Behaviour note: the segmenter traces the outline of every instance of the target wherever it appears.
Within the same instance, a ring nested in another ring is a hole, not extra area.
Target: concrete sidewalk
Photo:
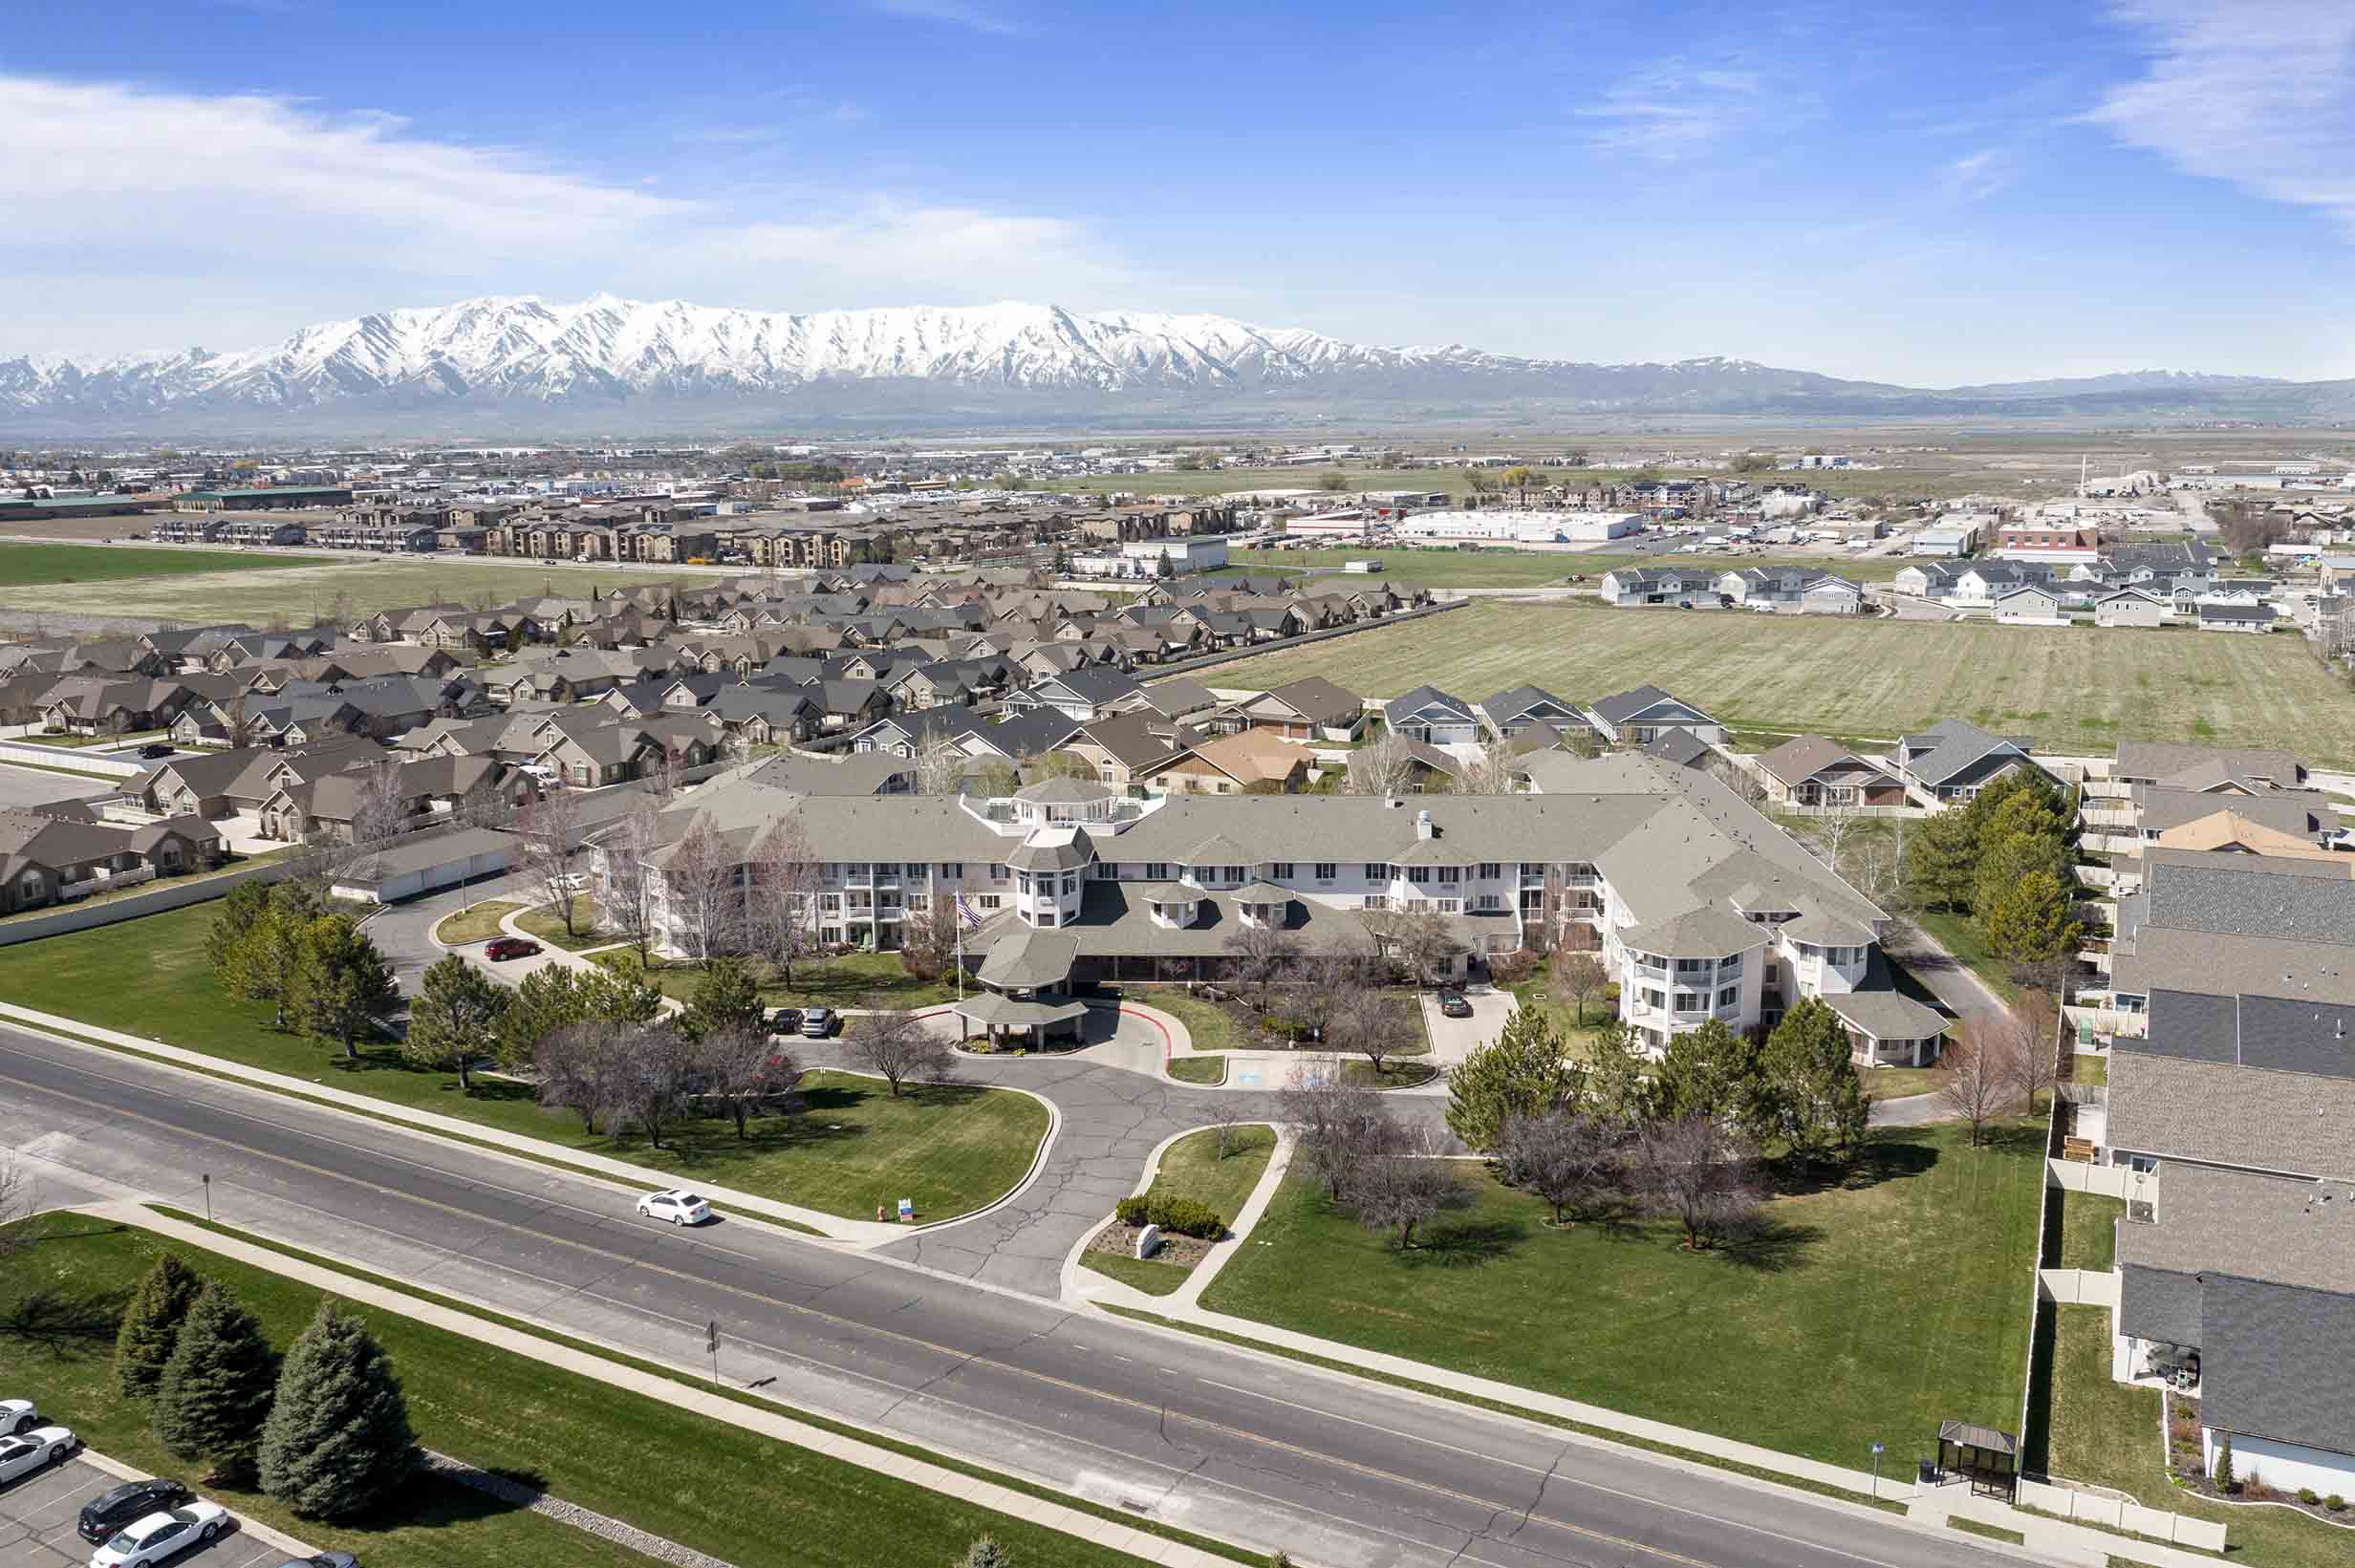
[[[453,1334],[844,1462],[1169,1568],[1233,1568],[1230,1560],[1044,1499],[810,1425],[783,1412],[756,1407],[678,1380],[649,1373],[162,1215],[138,1204],[104,1204],[81,1212],[139,1228],[324,1290],[345,1300],[379,1307]]]

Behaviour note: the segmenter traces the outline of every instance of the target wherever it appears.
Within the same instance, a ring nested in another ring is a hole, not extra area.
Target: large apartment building
[[[736,866],[732,895],[748,914],[761,894],[754,848],[774,824],[790,823],[828,858],[798,879],[817,901],[813,923],[821,939],[891,949],[934,898],[957,896],[980,922],[965,943],[978,962],[1002,939],[1050,931],[1069,938],[1069,983],[1193,978],[1222,972],[1238,927],[1280,926],[1309,951],[1373,952],[1387,941],[1395,913],[1419,911],[1445,920],[1460,974],[1467,958],[1561,943],[1598,950],[1620,982],[1623,1017],[1652,1049],[1715,1018],[1739,1030],[1770,1027],[1798,998],[1821,996],[1851,1018],[1851,1035],[1867,1060],[1917,1062],[1934,1052],[1942,1019],[1893,992],[1876,949],[1888,916],[1712,777],[1629,754],[1549,768],[1539,794],[1493,796],[1130,796],[1097,782],[1048,778],[1003,798],[818,796],[789,786],[766,763],[707,785],[661,818],[657,924],[665,949],[688,947],[707,904],[675,896],[669,868],[691,830]]]

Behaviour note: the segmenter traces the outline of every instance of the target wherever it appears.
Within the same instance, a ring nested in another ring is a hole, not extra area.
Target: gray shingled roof
[[[2355,1294],[2299,1288],[2211,1273],[2202,1287],[2202,1422],[2222,1429],[2344,1454],[2355,1454]]]
[[[2123,1039],[2110,1057],[2107,1141],[2114,1149],[2313,1176],[2355,1177],[2355,1143],[2346,1130],[2355,1125],[2355,1078],[2329,1078],[2291,1072],[2259,1070],[2128,1049]]]
[[[2168,1160],[2151,1180],[2153,1221],[2122,1223],[2118,1230],[2120,1262],[2189,1274],[2216,1270],[2249,1278],[2355,1293],[2355,1184],[2274,1176]]]

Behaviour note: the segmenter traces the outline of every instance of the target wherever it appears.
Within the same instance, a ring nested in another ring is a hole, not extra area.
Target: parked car
[[[1469,1018],[1474,1016],[1474,1009],[1462,992],[1452,989],[1440,989],[1437,995],[1437,1002],[1441,1015],[1448,1018]]]
[[[155,1478],[121,1483],[98,1494],[84,1505],[78,1515],[76,1529],[83,1540],[100,1545],[126,1525],[159,1512],[164,1512],[193,1500],[193,1493],[183,1482],[167,1478]]]
[[[830,1036],[834,1026],[835,1015],[831,1009],[821,1006],[809,1009],[802,1014],[799,1025],[801,1036],[810,1039],[824,1039]]]
[[[675,1225],[700,1224],[712,1217],[708,1202],[700,1195],[684,1190],[671,1190],[648,1194],[637,1203],[637,1213],[643,1217],[664,1220]]]
[[[332,1551],[307,1557],[287,1559],[276,1568],[360,1568],[359,1560],[352,1554],[339,1551]]]
[[[91,1568],[150,1568],[196,1546],[208,1544],[234,1526],[225,1507],[198,1498],[182,1507],[151,1514],[124,1527],[98,1548],[90,1558]]]
[[[70,1428],[54,1425],[36,1428],[25,1434],[0,1438],[0,1484],[9,1483],[69,1459],[80,1445]]]
[[[0,1400],[0,1435],[21,1435],[29,1432],[42,1422],[34,1403],[27,1400]]]
[[[801,1027],[804,1017],[803,1009],[791,1007],[781,1007],[770,1010],[767,1020],[767,1027],[770,1035],[789,1035],[797,1033]]]
[[[175,748],[169,743],[162,741],[151,741],[140,746],[137,755],[141,759],[158,759],[171,756]]]
[[[503,935],[488,942],[485,950],[485,956],[494,962],[538,955],[544,950],[538,942],[524,938]]]

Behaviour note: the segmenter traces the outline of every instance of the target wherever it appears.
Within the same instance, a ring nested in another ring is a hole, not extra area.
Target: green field
[[[897,952],[865,952],[821,961],[804,961],[794,965],[791,985],[782,984],[772,964],[761,959],[747,960],[760,985],[763,1003],[771,1006],[861,1007],[875,999],[888,1006],[910,1008],[937,1005],[956,999],[954,978],[926,980],[908,973]],[[641,971],[669,998],[691,1002],[703,971],[692,961],[656,958]],[[593,956],[593,961],[625,971],[641,968],[636,948],[616,948]],[[561,921],[550,919],[545,922],[561,938]],[[535,934],[544,934],[540,925],[533,924]]]
[[[1134,1559],[910,1484],[375,1308],[346,1305],[380,1341],[402,1382],[417,1436],[425,1447],[503,1474],[532,1477],[551,1496],[606,1514],[746,1568],[909,1560],[954,1562],[976,1535],[994,1533],[1027,1565],[1111,1565]],[[158,1474],[190,1474],[154,1437],[143,1404],[120,1396],[112,1374],[113,1329],[132,1287],[164,1244],[148,1233],[63,1215],[33,1222],[42,1235],[0,1276],[0,1347],[12,1391],[65,1418],[93,1449]],[[337,1528],[302,1520],[260,1494],[205,1487],[205,1493],[320,1547],[411,1568],[488,1568],[525,1562],[623,1568],[651,1559],[549,1517],[503,1505],[449,1480],[421,1478],[380,1515]],[[282,1349],[314,1313],[321,1293],[281,1276],[194,1249],[179,1249],[197,1272],[232,1286]]]
[[[1206,1204],[1231,1225],[1264,1174],[1276,1147],[1275,1128],[1263,1124],[1239,1127],[1230,1132],[1226,1156],[1219,1156],[1216,1130],[1208,1128],[1184,1136],[1164,1151],[1148,1192],[1188,1198]],[[1119,1254],[1088,1251],[1079,1256],[1082,1265],[1153,1295],[1169,1295],[1181,1288],[1193,1272],[1190,1267],[1156,1258],[1137,1258]]]
[[[1329,1206],[1319,1189],[1289,1181],[1203,1299],[1209,1309],[1860,1469],[1871,1440],[1888,1442],[1895,1471],[1930,1446],[1940,1419],[1956,1417],[2008,1428],[2018,1420],[2028,1337],[2026,1284],[2037,1255],[2037,1194],[2042,1179],[2042,1128],[2023,1122],[2002,1127],[1993,1147],[1974,1151],[1952,1127],[1892,1129],[1876,1137],[1848,1185],[1776,1197],[1761,1238],[1743,1249],[1696,1256],[1682,1251],[1673,1226],[1641,1218],[1551,1230],[1542,1202],[1467,1171],[1476,1206],[1430,1224],[1414,1253],[1402,1254]]]
[[[0,542],[0,590],[54,585],[94,585],[286,569],[292,560],[311,561],[319,558],[165,548],[122,548],[92,545]]]
[[[1857,559],[1821,554],[1762,556],[1676,553],[1639,556],[1620,551],[1573,552],[1497,548],[1460,549],[1371,546],[1353,548],[1262,550],[1240,548],[1232,552],[1229,566],[1210,574],[1340,573],[1346,561],[1378,557],[1386,566],[1379,577],[1434,588],[1533,588],[1565,585],[1573,574],[1591,582],[1611,569],[1637,565],[1709,569],[1715,573],[1752,566],[1785,567],[1837,574],[1858,582],[1888,581],[1909,562],[1902,555]],[[1348,586],[1373,580],[1344,574],[1337,581]]]
[[[73,614],[139,616],[189,624],[233,619],[265,626],[280,616],[293,624],[308,624],[342,611],[354,616],[437,602],[494,606],[528,595],[590,596],[619,586],[711,582],[719,573],[713,569],[680,568],[676,572],[587,566],[544,566],[536,562],[389,560],[359,553],[318,556],[37,545],[0,545],[0,608]],[[19,576],[10,574],[10,557],[47,551],[148,563],[103,579],[67,575]]]
[[[951,1217],[991,1202],[1023,1179],[1048,1127],[1047,1110],[1026,1095],[968,1085],[928,1085],[893,1098],[880,1081],[835,1073],[811,1073],[801,1082],[808,1106],[800,1115],[757,1117],[744,1141],[724,1118],[688,1119],[668,1129],[659,1150],[638,1135],[588,1134],[576,1113],[541,1108],[522,1082],[477,1076],[471,1093],[461,1094],[454,1073],[413,1066],[389,1046],[365,1047],[356,1063],[345,1063],[337,1048],[271,1027],[269,1008],[223,995],[205,964],[203,946],[214,907],[200,906],[0,949],[0,996],[15,1003],[337,1088],[482,1124],[486,1139],[510,1134],[611,1156],[843,1217],[871,1219],[877,1205],[908,1195],[924,1220]]]
[[[1429,681],[1471,702],[1525,680],[1580,702],[1651,681],[1739,726],[1890,738],[1952,716],[2007,733],[2030,733],[2046,750],[2108,753],[2120,738],[2289,747],[2313,764],[2355,765],[2355,699],[2295,635],[2226,636],[2187,632],[2078,629],[1628,611],[1594,613],[1533,604],[1491,603],[1219,667],[1214,683],[1222,688],[1266,688],[1314,674],[1365,696],[1394,696]]]

